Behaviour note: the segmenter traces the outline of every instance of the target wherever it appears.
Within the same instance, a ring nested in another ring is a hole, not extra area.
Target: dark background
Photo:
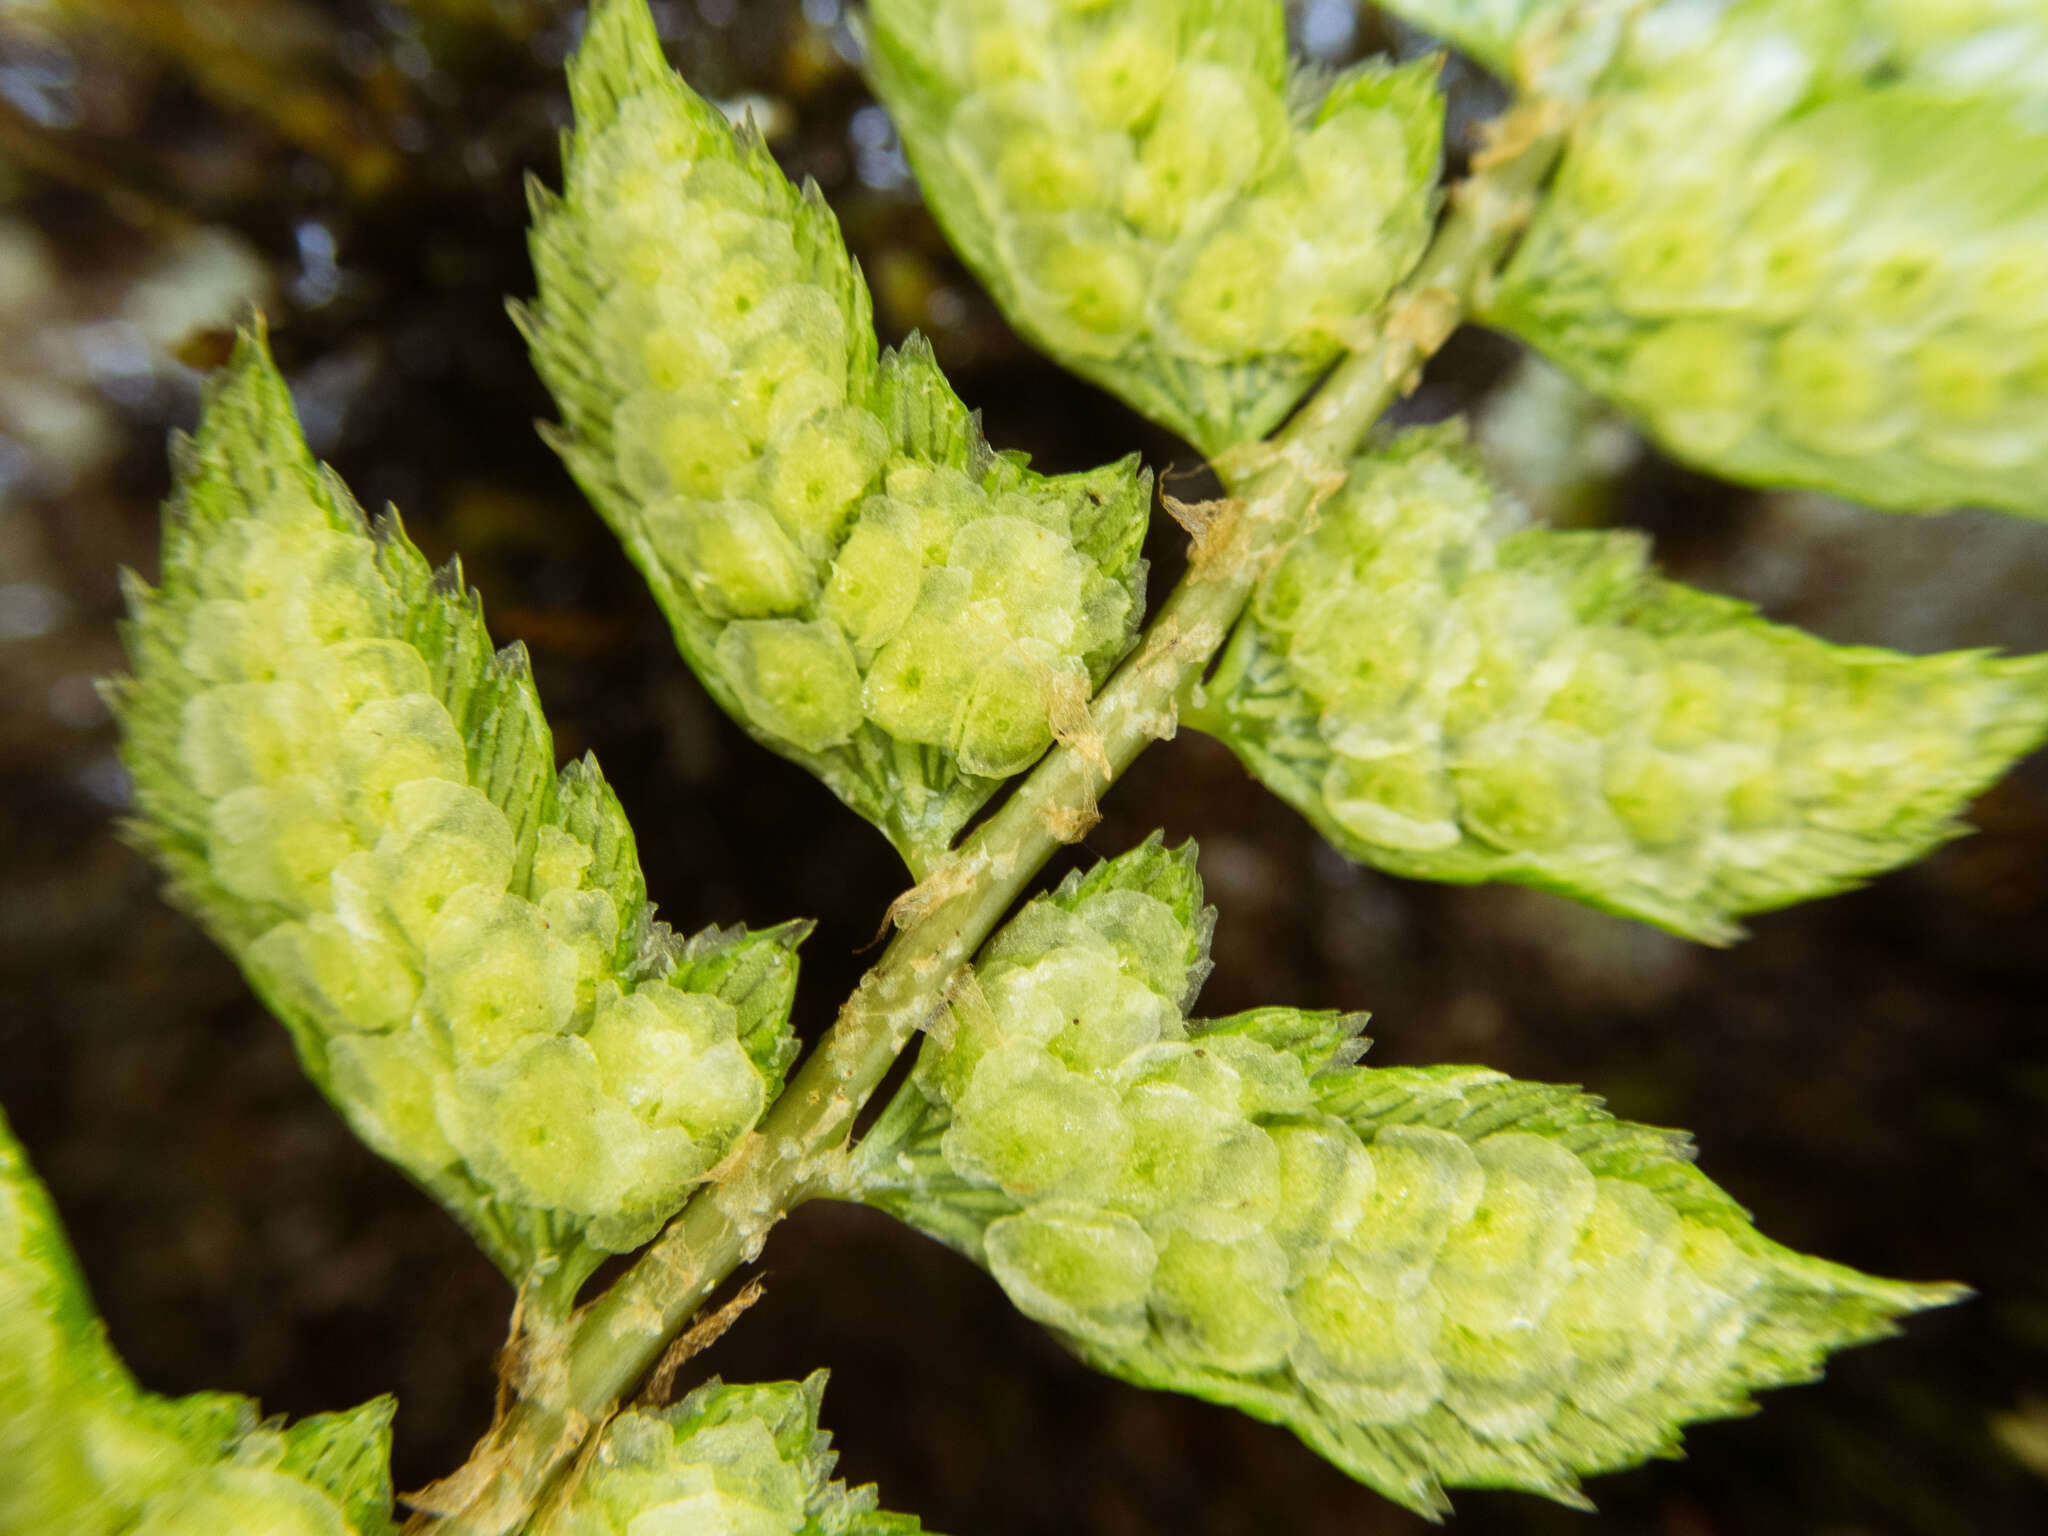
[[[485,1425],[509,1290],[448,1219],[347,1136],[224,958],[156,897],[154,876],[115,836],[125,790],[89,679],[118,669],[116,568],[153,569],[165,430],[193,419],[196,377],[219,340],[160,319],[185,294],[201,322],[260,295],[316,442],[370,506],[394,498],[430,555],[461,552],[499,639],[526,641],[564,754],[595,748],[634,818],[652,891],[677,927],[813,915],[798,1022],[814,1035],[874,953],[868,946],[904,877],[883,841],[804,775],[751,745],[703,699],[634,573],[529,428],[549,411],[501,305],[528,291],[521,175],[553,176],[570,14],[541,0],[307,4],[300,0],[73,0],[59,30],[14,11],[0,31],[0,1095],[56,1197],[118,1346],[153,1389],[233,1388],[297,1416],[396,1391],[401,1488],[451,1469]],[[1519,1075],[1588,1084],[1624,1115],[1693,1129],[1707,1168],[1781,1241],[1888,1275],[1966,1280],[1980,1298],[1840,1360],[1824,1385],[1776,1394],[1758,1419],[1696,1429],[1688,1460],[1594,1482],[1598,1529],[1620,1533],[2015,1533],[2048,1529],[2048,765],[2037,757],[1976,807],[1978,835],[1859,893],[1760,920],[1747,943],[1717,953],[1529,892],[1411,885],[1346,865],[1212,742],[1189,736],[1149,754],[1111,795],[1087,851],[1113,854],[1157,827],[1195,838],[1220,921],[1207,1012],[1271,1002],[1374,1010],[1372,1062],[1480,1061]],[[1421,1524],[1322,1464],[1286,1434],[1205,1405],[1121,1387],[1074,1365],[970,1266],[870,1212],[814,1205],[777,1232],[762,1262],[767,1298],[696,1367],[744,1380],[834,1370],[826,1409],[849,1475],[954,1535],[1411,1531]],[[685,74],[712,95],[758,92],[784,166],[825,186],[871,279],[886,340],[923,327],[995,442],[1066,470],[1141,448],[1152,465],[1196,470],[1194,455],[1019,345],[946,253],[854,71],[839,5],[688,0],[657,7]],[[1969,515],[1919,521],[1737,491],[1687,475],[1624,440],[1565,510],[1652,529],[1668,568],[1838,638],[1922,649],[1981,643],[2048,648],[2048,529]],[[1434,417],[1478,402],[1514,360],[1509,343],[1468,333],[1440,359],[1411,411]],[[1325,0],[1296,8],[1306,42],[1333,58],[1415,38]],[[1461,1495],[1468,1532],[1587,1530],[1587,1518],[1517,1495]],[[1156,594],[1180,563],[1171,528],[1154,538]],[[1486,100],[1484,84],[1454,68],[1458,121]]]

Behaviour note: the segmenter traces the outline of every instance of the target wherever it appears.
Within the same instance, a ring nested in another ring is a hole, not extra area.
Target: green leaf
[[[1455,426],[1405,433],[1365,460],[1258,590],[1205,695],[1183,719],[1225,741],[1256,775],[1350,857],[1408,877],[1466,882],[1500,880],[1539,886],[1712,943],[1739,936],[1735,918],[1843,890],[1967,830],[1959,818],[1971,799],[2048,736],[2048,658],[1964,652],[1922,657],[1830,644],[1759,618],[1747,605],[1657,578],[1640,534],[1526,529],[1486,481]]]
[[[1750,15],[1793,29],[1848,21],[1858,28],[1848,53],[1880,58],[1879,69],[1959,95],[1994,94],[2041,103],[2048,100],[2048,80],[2039,67],[2048,56],[2048,18],[2032,0],[1770,0],[1750,7]],[[1534,90],[1580,92],[1595,83],[1631,27],[1642,16],[1696,47],[1701,38],[1682,6],[1660,6],[1656,0],[1386,0],[1381,7],[1453,43],[1503,77]],[[1725,0],[1706,14],[1709,24],[1739,9]]]
[[[578,125],[566,144],[565,193],[535,192],[532,246],[540,297],[517,315],[564,417],[550,438],[646,577],[692,667],[719,703],[759,741],[810,770],[887,835],[921,873],[1004,778],[1026,769],[1052,742],[1052,719],[1099,684],[1131,644],[1142,607],[1150,480],[1132,459],[1088,473],[1046,478],[989,446],[919,336],[878,357],[868,291],[815,187],[792,188],[750,125],[734,130],[665,65],[645,0],[603,0],[569,69]]]
[[[1642,20],[1577,127],[1555,184],[1509,266],[1485,317],[1526,339],[1589,387],[1631,411],[1670,452],[1702,469],[1749,484],[1809,486],[1903,513],[1977,504],[2027,516],[2048,516],[2048,270],[2038,258],[2048,225],[2048,32],[2035,7],[1744,0],[1694,24],[1662,10]]]
[[[794,1536],[915,1536],[924,1529],[914,1517],[879,1511],[874,1486],[850,1489],[829,1477],[837,1457],[817,1421],[827,1373],[820,1371],[801,1382],[730,1386],[714,1378],[669,1409],[629,1409],[610,1420],[574,1490],[534,1527],[539,1536],[628,1536],[628,1531],[675,1530],[732,1532],[736,1536],[787,1532]]]
[[[680,942],[652,918],[630,825],[591,758],[555,773],[553,745],[522,649],[495,651],[457,566],[433,572],[392,516],[370,528],[338,479],[313,462],[260,336],[244,336],[193,441],[178,447],[178,490],[166,509],[161,586],[129,581],[131,676],[110,686],[139,810],[130,832],[170,875],[170,894],[225,946],[291,1033],[306,1070],[364,1139],[443,1201],[515,1281],[544,1280],[560,1302],[603,1256],[644,1242],[765,1109],[795,1051],[787,1023],[802,923],[755,935],[735,928]]]
[[[1446,40],[1505,79],[1546,94],[1578,94],[1596,81],[1608,63],[1625,29],[1637,14],[1654,8],[1657,0],[1385,0],[1385,9]]]
[[[1831,1351],[1891,1333],[1899,1315],[1960,1299],[1960,1289],[1883,1281],[1789,1251],[1756,1233],[1743,1210],[1695,1168],[1683,1135],[1617,1120],[1577,1090],[1522,1082],[1479,1067],[1355,1068],[1357,1022],[1271,1009],[1205,1024],[1160,992],[1149,1011],[1130,992],[1152,972],[1119,915],[1040,897],[988,946],[905,1086],[855,1154],[858,1195],[983,1263],[1016,1303],[1092,1366],[1129,1381],[1211,1399],[1287,1427],[1348,1473],[1425,1515],[1446,1509],[1445,1486],[1514,1487],[1583,1506],[1577,1478],[1676,1452],[1684,1423],[1748,1411],[1752,1392],[1814,1377]],[[1097,874],[1113,888],[1120,859]]]
[[[388,1463],[391,1399],[379,1399],[346,1413],[319,1416],[282,1429],[261,1426],[254,1401],[222,1393],[172,1400],[142,1391],[109,1346],[53,1207],[4,1118],[0,1115],[0,1468],[0,1536],[129,1536],[385,1536],[393,1531]]]
[[[1240,1036],[1294,1057],[1311,1077],[1332,1069],[1356,1064],[1368,1047],[1362,1033],[1369,1019],[1368,1014],[1265,1006],[1201,1023],[1204,1038]]]
[[[1880,36],[1903,74],[1948,94],[1963,96],[1995,94],[2025,101],[2037,109],[2048,107],[2048,74],[2041,68],[2048,59],[2048,16],[2034,0],[1874,0],[1861,11],[1863,22]]]
[[[878,0],[869,7],[870,69],[936,217],[1013,325],[1050,354],[1212,454],[1264,436],[1346,346],[1346,340],[1419,258],[1431,225],[1442,127],[1434,58],[1396,67],[1373,61],[1335,78],[1290,70],[1278,1],[1147,0],[1125,5],[1029,5],[1017,0]]]

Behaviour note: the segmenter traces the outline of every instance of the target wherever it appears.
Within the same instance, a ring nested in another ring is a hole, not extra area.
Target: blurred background
[[[882,913],[906,881],[885,843],[806,776],[746,742],[696,688],[636,576],[530,427],[550,412],[502,305],[529,292],[523,179],[554,179],[577,6],[543,0],[0,0],[0,1098],[55,1194],[118,1346],[153,1389],[231,1388],[297,1416],[395,1390],[401,1489],[450,1470],[486,1425],[509,1290],[451,1222],[358,1144],[299,1075],[283,1034],[117,835],[128,792],[93,679],[119,669],[117,571],[153,573],[166,432],[193,423],[200,379],[251,304],[267,312],[312,442],[372,507],[395,500],[430,556],[461,554],[500,641],[526,642],[564,754],[595,748],[635,821],[652,892],[677,928],[814,915],[798,1019],[814,1035],[865,966]],[[1825,1384],[1775,1395],[1760,1418],[1694,1430],[1689,1459],[1595,1482],[1599,1524],[1521,1496],[1463,1495],[1458,1524],[1468,1533],[2016,1533],[2048,1530],[2048,766],[2037,757],[1976,806],[1977,835],[1862,892],[1760,920],[1746,944],[1714,952],[1532,892],[1411,885],[1346,865],[1212,742],[1189,736],[1149,754],[1108,799],[1088,851],[1119,852],[1154,828],[1195,838],[1220,922],[1206,1012],[1270,1002],[1374,1011],[1372,1063],[1467,1061],[1592,1088],[1626,1116],[1693,1129],[1706,1167],[1781,1241],[1887,1275],[1966,1280],[1980,1297],[1840,1361]],[[818,1204],[777,1232],[762,1262],[767,1298],[691,1370],[751,1380],[833,1368],[826,1409],[848,1475],[953,1536],[1414,1532],[1423,1528],[1273,1429],[1206,1405],[1117,1386],[1072,1363],[971,1266],[872,1213]],[[1474,412],[1500,475],[1556,522],[1646,527],[1669,571],[1844,642],[2048,649],[2048,527],[1982,516],[1890,518],[1812,497],[1753,495],[1686,474],[1498,336],[1457,337],[1404,413]],[[1196,455],[1023,347],[948,254],[859,75],[852,19],[840,0],[656,0],[673,59],[702,91],[761,120],[786,170],[823,186],[869,276],[885,342],[921,328],[995,442],[1065,471],[1138,449],[1201,494]],[[1345,0],[1290,5],[1302,49],[1333,62],[1428,42]],[[1454,151],[1499,98],[1483,76],[1452,64]],[[1170,524],[1153,539],[1155,594],[1181,564]]]

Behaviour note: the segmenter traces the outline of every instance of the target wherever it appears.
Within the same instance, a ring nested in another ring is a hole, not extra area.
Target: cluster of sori
[[[1219,736],[1348,854],[1398,872],[1437,880],[1514,880],[1551,887],[1707,940],[1731,938],[1733,916],[1824,894],[1910,858],[1952,834],[1969,799],[2048,733],[2048,659],[1960,653],[1923,657],[1835,646],[1654,574],[1638,533],[1530,530],[1484,477],[1455,424],[1405,433],[1355,465],[1347,483],[1259,589],[1192,723]]]
[[[1433,61],[1361,67],[1338,77],[1291,75],[1280,0],[878,0],[870,9],[876,85],[898,121],[927,199],[959,249],[1017,326],[1062,361],[1105,384],[1211,453],[1264,435],[1420,256],[1431,222],[1442,126]]]
[[[916,1536],[923,1528],[914,1517],[879,1511],[873,1486],[850,1489],[829,1477],[836,1458],[817,1422],[826,1374],[818,1372],[804,1382],[728,1386],[714,1378],[669,1409],[629,1408],[609,1421],[568,1496],[534,1528],[540,1536],[829,1536]]]
[[[305,1066],[367,1142],[447,1200],[516,1278],[548,1254],[642,1242],[761,1113],[787,1061],[793,935],[710,935],[680,946],[650,920],[631,830],[591,761],[560,773],[522,652],[492,653],[479,611],[453,568],[434,574],[392,520],[372,531],[339,482],[312,462],[260,338],[246,337],[184,455],[177,498],[167,509],[161,586],[131,586],[133,675],[114,690],[139,812],[137,831],[172,876],[174,892],[226,946],[292,1032]]]
[[[1893,510],[1931,510],[1965,502],[2048,516],[2048,184],[2048,84],[2036,80],[2032,96],[1967,66],[2023,45],[1986,20],[1921,28],[1926,2],[1872,8],[1857,0],[1732,0],[1732,4],[1665,6],[1641,16],[1576,133],[1559,175],[1489,312],[1598,391],[1628,406],[1677,455],[1733,479],[1814,486]],[[2048,82],[2048,47],[2037,39],[2031,68]]]
[[[559,443],[581,482],[638,559],[706,686],[762,741],[805,764],[920,858],[941,847],[1001,778],[1019,772],[1048,746],[1065,699],[1084,699],[1127,647],[1142,608],[1143,568],[1137,557],[1149,509],[1149,481],[1131,461],[1093,473],[1047,479],[990,450],[921,342],[877,359],[867,293],[820,198],[791,188],[754,134],[733,128],[666,67],[642,0],[618,0],[597,10],[570,72],[579,123],[568,149],[564,198],[541,197],[533,243],[541,299],[523,318],[540,368],[565,412]]]
[[[1683,1420],[1738,1410],[1748,1389],[1802,1376],[1825,1349],[1880,1330],[1889,1315],[1948,1294],[1875,1281],[1777,1249],[1684,1160],[1679,1138],[1614,1121],[1576,1094],[1472,1069],[1352,1069],[1358,1020],[1275,1009],[1193,1023],[1185,1012],[1206,965],[1208,926],[1190,847],[1167,853],[1156,840],[1031,903],[988,947],[863,1156],[865,1196],[975,1253],[1022,1311],[1063,1333],[1088,1360],[1125,1377],[1219,1398],[1289,1424],[1332,1458],[1401,1500],[1429,1506],[1444,1482],[1502,1483],[1568,1493],[1573,1475],[1669,1448]]]
[[[0,1536],[381,1536],[391,1529],[388,1460],[390,1399],[286,1427],[262,1421],[254,1402],[221,1393],[167,1400],[141,1390],[106,1341],[52,1207],[4,1119],[0,1119]]]

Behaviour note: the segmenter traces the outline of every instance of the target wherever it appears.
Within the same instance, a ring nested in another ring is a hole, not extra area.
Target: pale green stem
[[[586,1438],[650,1370],[720,1282],[757,1254],[770,1229],[798,1204],[832,1184],[855,1117],[920,1029],[935,1018],[962,968],[1050,857],[1093,825],[1097,799],[1151,742],[1174,733],[1176,697],[1205,670],[1238,617],[1257,577],[1318,501],[1336,487],[1366,434],[1454,326],[1526,216],[1532,194],[1555,158],[1560,136],[1547,129],[1454,192],[1453,206],[1417,270],[1389,303],[1371,340],[1344,361],[1275,440],[1241,449],[1218,464],[1234,498],[1209,509],[1187,573],[1150,624],[1141,643],[1092,702],[1087,727],[1068,734],[995,812],[898,905],[899,932],[753,1134],[622,1278],[581,1312],[559,1345],[531,1348],[520,1363],[519,1398],[461,1470],[424,1493],[408,1531],[467,1536],[509,1536],[523,1525]]]

